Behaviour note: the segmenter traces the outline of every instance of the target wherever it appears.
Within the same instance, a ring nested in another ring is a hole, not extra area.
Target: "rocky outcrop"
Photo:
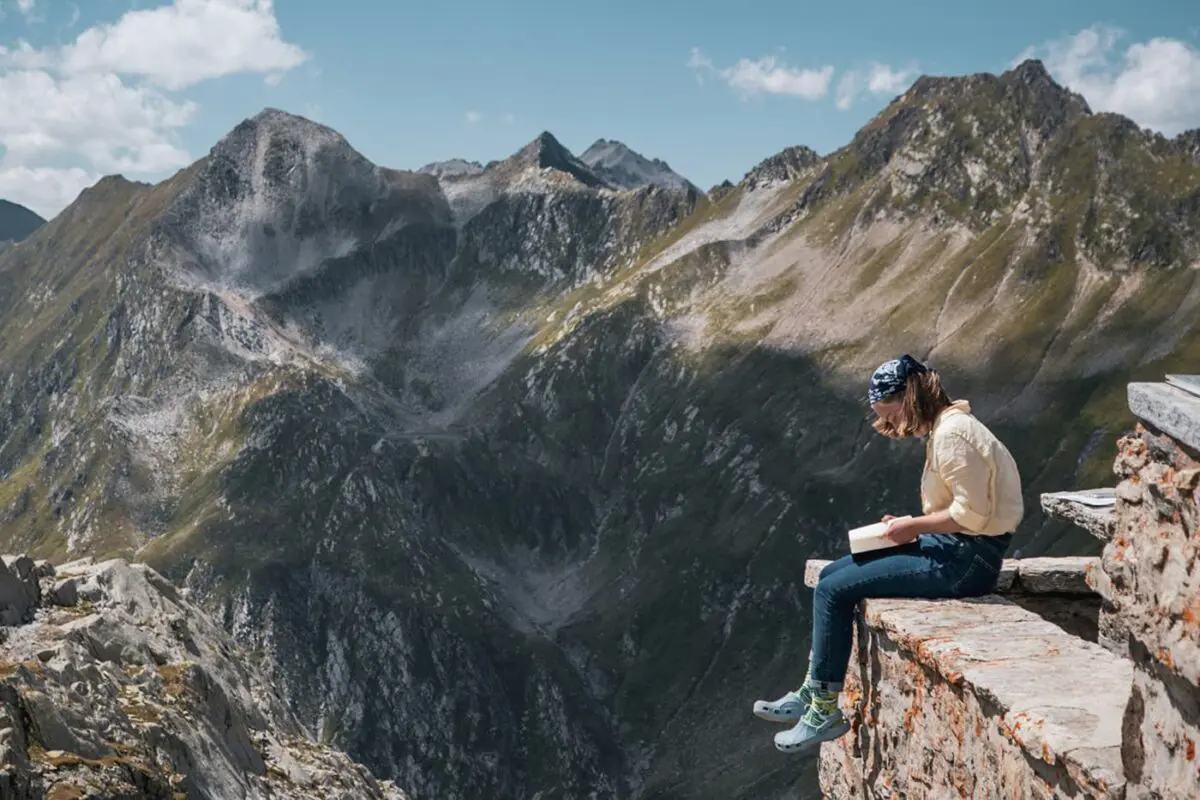
[[[768,186],[774,183],[787,182],[808,174],[821,163],[820,155],[807,146],[792,146],[762,161],[745,175],[741,183],[745,188],[752,189]]]
[[[843,700],[855,724],[851,734],[822,748],[820,773],[823,790],[832,798],[932,797],[1082,797],[1121,800],[1184,800],[1195,797],[1200,778],[1196,748],[1200,738],[1200,510],[1200,397],[1183,388],[1194,381],[1178,384],[1130,384],[1129,405],[1141,420],[1133,433],[1121,439],[1115,465],[1117,475],[1115,523],[1101,559],[1081,572],[1100,598],[1099,645],[1070,634],[1069,626],[1054,627],[1000,596],[969,601],[868,600],[857,625],[856,651]],[[1077,573],[1077,565],[1067,559],[1035,559],[1059,574]],[[1022,570],[1010,564],[1018,579],[1001,581],[1000,594],[1012,598]],[[1079,509],[1057,505],[1068,519]],[[1067,583],[1079,592],[1078,579]]]
[[[58,568],[23,557],[4,557],[0,570],[0,636],[0,796],[17,800],[51,798],[213,798],[324,798],[402,800],[406,795],[338,752],[309,741],[276,692],[226,634],[157,573],[147,567],[118,560],[70,562]]]

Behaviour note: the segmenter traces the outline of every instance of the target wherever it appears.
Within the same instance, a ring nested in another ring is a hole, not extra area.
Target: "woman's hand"
[[[920,529],[913,525],[912,520],[894,521],[898,518],[890,515],[885,515],[882,521],[890,523],[887,530],[883,534],[884,537],[898,544],[906,544],[916,540],[920,534]]]

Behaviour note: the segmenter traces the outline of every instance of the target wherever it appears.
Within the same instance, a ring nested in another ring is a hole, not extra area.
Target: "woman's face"
[[[898,396],[880,401],[872,404],[872,409],[875,414],[885,422],[894,427],[898,426],[902,418],[903,410],[903,399]]]

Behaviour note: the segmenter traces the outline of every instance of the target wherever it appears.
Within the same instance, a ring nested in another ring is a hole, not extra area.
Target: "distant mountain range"
[[[549,133],[545,131],[530,146],[538,151],[539,167],[557,169],[574,175],[586,185],[617,190],[631,190],[653,185],[672,189],[689,189],[698,193],[703,192],[671,169],[667,163],[659,159],[648,159],[620,142],[613,140],[599,139],[579,156],[573,154]],[[453,180],[474,177],[501,162],[494,162],[486,167],[478,162],[454,159],[446,161],[435,162],[420,168],[419,172],[434,175],[440,179]],[[521,151],[528,158],[528,147]]]
[[[0,241],[19,242],[26,238],[45,222],[43,218],[25,207],[12,202],[0,199]]]

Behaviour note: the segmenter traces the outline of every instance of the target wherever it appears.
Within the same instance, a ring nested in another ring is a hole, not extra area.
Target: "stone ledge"
[[[1004,559],[996,592],[1000,594],[1051,594],[1094,595],[1096,590],[1089,584],[1088,575],[1100,570],[1100,559],[1096,557],[1075,557],[1047,558]],[[804,583],[808,588],[816,588],[820,572],[831,561],[811,559],[805,563]]]
[[[1200,398],[1179,388],[1162,383],[1129,383],[1127,391],[1129,408],[1139,418],[1194,450],[1200,451]]]
[[[1116,525],[1116,516],[1115,505],[1105,506],[1092,506],[1075,499],[1072,492],[1045,493],[1040,496],[1041,508],[1047,516],[1073,524],[1087,531],[1102,541],[1111,541]],[[1090,493],[1107,493],[1115,497],[1115,489],[1110,488],[1099,490],[1090,490]]]
[[[942,703],[971,705],[978,713],[974,738],[1014,743],[1029,758],[1027,772],[982,776],[1008,795],[1038,784],[1062,789],[1073,784],[1087,797],[1123,797],[1125,781],[1121,759],[1122,723],[1131,691],[1133,664],[1095,645],[1067,635],[1050,623],[1004,599],[994,596],[970,600],[870,600],[865,603],[859,631],[866,630],[869,654],[857,657],[860,664],[872,664],[881,658],[921,665],[954,691],[940,696]],[[859,737],[875,735],[868,727],[878,726],[880,736],[890,734],[915,713],[933,713],[934,706],[922,712],[896,687],[856,681],[865,695],[871,695],[866,726],[859,708],[852,709]],[[988,752],[961,745],[956,755],[943,755],[943,768],[959,773],[987,770]],[[822,759],[857,759],[871,750],[841,740],[822,754]],[[931,698],[936,678],[923,694]],[[990,733],[977,726],[994,726]]]

